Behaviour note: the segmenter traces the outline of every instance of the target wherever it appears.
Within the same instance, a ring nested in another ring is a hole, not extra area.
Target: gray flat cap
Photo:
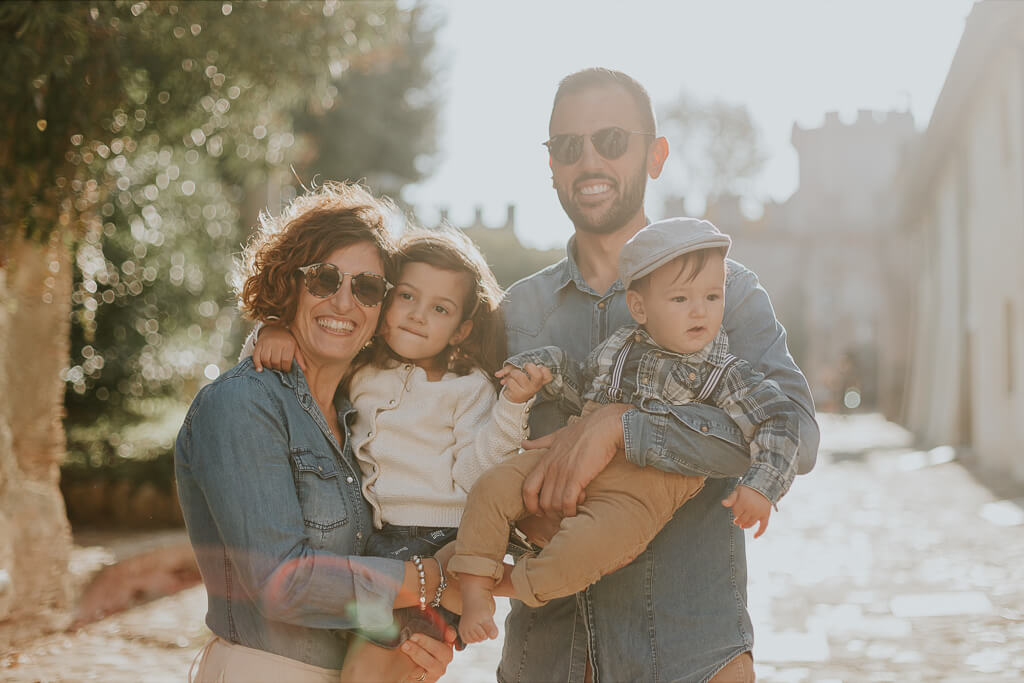
[[[731,244],[731,238],[717,229],[713,224],[705,220],[679,217],[666,219],[649,224],[632,237],[621,249],[618,266],[620,280],[627,289],[632,281],[643,277],[683,254],[704,249],[725,247],[727,251]]]

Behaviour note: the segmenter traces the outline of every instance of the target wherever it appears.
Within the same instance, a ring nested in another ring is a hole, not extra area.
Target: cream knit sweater
[[[407,362],[387,368],[363,367],[351,379],[349,397],[357,412],[352,425],[353,448],[363,474],[363,494],[373,508],[375,527],[380,528],[383,522],[402,525],[458,527],[469,488],[487,468],[515,452],[528,434],[528,414],[534,399],[522,404],[511,403],[503,395],[496,397],[494,386],[480,369],[462,377],[449,372],[439,381],[429,382],[424,370]]]

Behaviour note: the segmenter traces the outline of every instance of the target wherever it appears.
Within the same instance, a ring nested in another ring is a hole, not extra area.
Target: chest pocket
[[[348,511],[345,497],[342,487],[343,480],[338,463],[332,455],[314,452],[306,449],[293,449],[290,454],[295,482],[305,526],[321,533],[313,535],[318,547],[323,547],[328,539],[328,532],[348,524]]]

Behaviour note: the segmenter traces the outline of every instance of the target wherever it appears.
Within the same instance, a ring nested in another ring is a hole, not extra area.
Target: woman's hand
[[[264,367],[284,372],[290,371],[293,358],[302,370],[306,370],[304,357],[298,347],[295,339],[287,327],[279,324],[267,323],[259,331],[254,347],[252,356],[255,369],[261,372]]]
[[[414,634],[401,645],[401,650],[418,668],[405,680],[409,683],[434,683],[441,678],[454,657],[453,650],[457,631],[449,625],[446,629],[443,642],[434,639],[419,633]]]

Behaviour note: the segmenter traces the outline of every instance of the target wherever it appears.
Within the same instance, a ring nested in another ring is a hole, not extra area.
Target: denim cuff
[[[650,462],[648,455],[648,449],[644,449],[644,444],[653,444],[658,442],[657,434],[658,430],[651,415],[642,413],[638,408],[630,407],[621,417],[623,431],[625,455],[628,462],[641,467],[647,466]]]
[[[353,577],[355,620],[362,628],[376,629],[389,626],[393,618],[394,600],[403,582],[405,570],[404,563],[391,559],[361,556],[348,558]]]

